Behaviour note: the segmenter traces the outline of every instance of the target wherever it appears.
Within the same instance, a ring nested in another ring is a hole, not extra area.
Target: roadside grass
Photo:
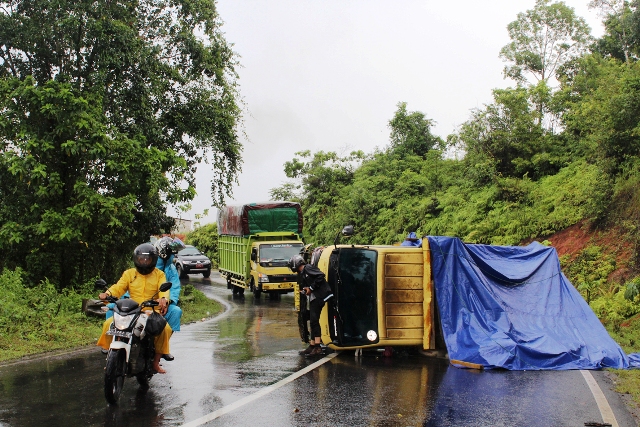
[[[103,320],[97,317],[90,317],[81,312],[82,298],[96,298],[92,283],[78,289],[59,292],[52,284],[45,282],[30,288],[23,280],[23,273],[19,270],[11,271],[6,269],[0,273],[0,289],[3,289],[3,300],[0,304],[0,363],[49,352],[73,349],[95,344],[101,332]],[[182,324],[214,316],[223,309],[218,302],[211,300],[191,285],[187,284],[182,289],[183,295],[181,305],[183,311]]]
[[[81,347],[95,343],[100,334],[102,321],[96,318],[88,318],[83,314],[84,319],[78,317],[74,318],[61,318],[50,324],[51,333],[35,334],[26,330],[16,331],[10,334],[0,332],[0,362],[4,362],[38,354]]]
[[[612,337],[622,348],[627,354],[640,352],[640,320],[637,316],[625,322],[618,328],[607,327],[608,331]],[[622,394],[629,394],[636,407],[640,409],[640,369],[621,370],[611,369],[607,370],[613,374],[614,379],[615,391]]]
[[[223,308],[221,304],[208,298],[200,291],[190,284],[182,285],[181,295],[181,307],[183,311],[181,322],[183,324],[189,323],[212,317],[221,312]]]

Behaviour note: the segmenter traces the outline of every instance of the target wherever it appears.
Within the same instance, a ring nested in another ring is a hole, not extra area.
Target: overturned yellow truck
[[[361,349],[380,347],[415,347],[425,350],[446,351],[452,363],[475,368],[502,368],[515,370],[624,368],[640,365],[640,355],[627,356],[610,336],[584,299],[562,273],[555,248],[535,242],[527,246],[500,246],[463,243],[459,238],[426,236],[419,247],[363,245],[334,245],[324,248],[321,254],[311,259],[325,274],[335,296],[324,307],[320,320],[323,343],[336,350]]]
[[[319,258],[318,266],[325,274],[334,291],[335,301],[325,306],[320,319],[323,342],[336,349],[353,349],[371,347],[400,346],[415,346],[427,350],[436,348],[435,324],[435,312],[428,246],[423,247],[338,245],[327,247]]]

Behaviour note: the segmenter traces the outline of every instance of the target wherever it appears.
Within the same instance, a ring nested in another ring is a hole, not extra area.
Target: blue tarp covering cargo
[[[586,302],[562,273],[556,250],[535,242],[525,247],[516,247],[464,244],[458,238],[442,237],[429,237],[432,272],[445,341],[450,359],[482,365],[486,368],[504,368],[513,370],[566,369],[629,368],[629,359],[607,332]]]

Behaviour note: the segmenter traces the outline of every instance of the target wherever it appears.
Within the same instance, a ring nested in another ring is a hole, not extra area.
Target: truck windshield
[[[377,311],[377,285],[376,274],[377,252],[368,249],[354,248],[342,248],[339,253],[338,266],[338,273],[337,300],[339,316],[341,323],[341,344],[345,346],[370,344],[378,342]]]
[[[292,256],[300,253],[303,245],[294,243],[282,243],[278,244],[260,244],[260,263],[276,263],[285,265]]]

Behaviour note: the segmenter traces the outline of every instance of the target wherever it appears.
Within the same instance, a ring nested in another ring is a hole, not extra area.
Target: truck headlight
[[[261,273],[259,273],[259,281],[260,283],[269,282],[269,280],[268,275]]]

